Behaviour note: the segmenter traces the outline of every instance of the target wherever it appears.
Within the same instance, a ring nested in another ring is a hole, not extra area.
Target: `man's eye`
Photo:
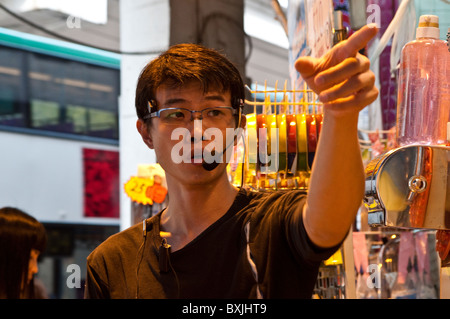
[[[219,109],[212,109],[207,112],[207,116],[211,117],[215,117],[223,115],[223,112]]]
[[[176,112],[172,112],[166,116],[166,118],[173,119],[183,119],[185,116],[183,112],[179,111],[174,111]]]

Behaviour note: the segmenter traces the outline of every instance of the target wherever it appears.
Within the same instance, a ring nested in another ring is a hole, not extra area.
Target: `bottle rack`
[[[245,100],[246,117],[247,121],[243,139],[235,148],[235,154],[229,169],[231,182],[237,186],[245,187],[257,191],[267,191],[281,189],[308,189],[310,173],[323,121],[322,104],[318,102],[316,94],[305,85],[302,90],[287,90],[287,81],[280,90],[275,84],[275,89],[268,89],[266,83],[260,88],[255,82],[254,90],[247,87],[253,99]],[[236,165],[237,161],[243,165]]]

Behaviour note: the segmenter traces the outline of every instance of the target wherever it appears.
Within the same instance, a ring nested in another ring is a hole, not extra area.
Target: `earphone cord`
[[[180,292],[181,288],[180,287],[180,283],[176,272],[173,267],[171,263],[170,257],[168,258],[169,266],[175,277],[176,282],[177,286],[177,295],[176,299],[180,299]]]

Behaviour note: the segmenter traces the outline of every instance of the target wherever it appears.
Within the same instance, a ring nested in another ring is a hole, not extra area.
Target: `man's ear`
[[[244,132],[246,125],[246,118],[245,114],[240,114],[240,122],[238,124],[239,126],[235,129],[243,129],[239,131],[241,135],[236,135],[234,139],[234,145],[237,145],[239,138],[243,137]]]
[[[138,119],[136,123],[136,127],[144,142],[150,149],[154,149],[153,141],[151,136],[149,127],[148,126],[142,119]]]
[[[245,129],[246,125],[246,116],[245,114],[241,114],[241,118],[239,127],[240,126],[243,129]]]

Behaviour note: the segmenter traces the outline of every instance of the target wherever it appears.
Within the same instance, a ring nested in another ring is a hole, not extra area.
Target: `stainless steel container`
[[[368,223],[372,226],[383,226],[404,228],[450,229],[450,204],[449,173],[450,147],[439,146],[411,145],[392,150],[371,161],[366,168],[365,196],[364,203],[368,211]]]

